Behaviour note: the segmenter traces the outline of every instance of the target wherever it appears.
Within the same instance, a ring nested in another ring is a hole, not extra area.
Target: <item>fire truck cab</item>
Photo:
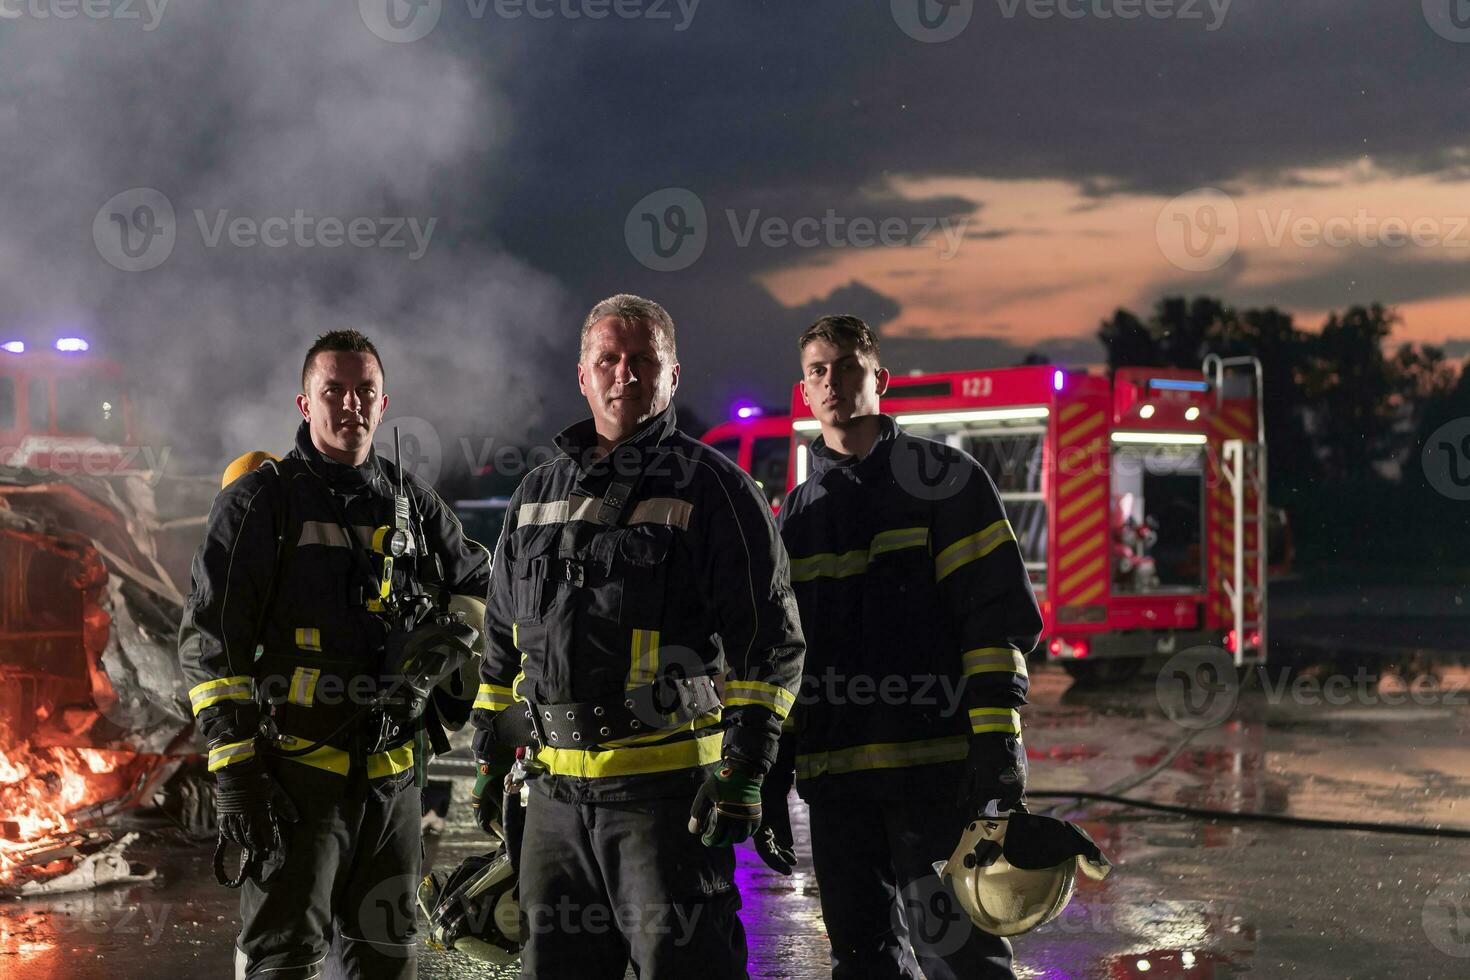
[[[1229,651],[1237,667],[1264,662],[1268,644],[1266,625],[1267,539],[1266,451],[1261,401],[1261,364],[1253,357],[1224,359],[1211,355],[1199,371],[1149,368],[1120,368],[1113,378],[1042,366],[893,377],[882,405],[908,432],[962,449],[980,461],[995,482],[1024,555],[1045,623],[1044,654],[1084,681],[1126,680],[1149,657],[1209,644]],[[807,448],[819,434],[819,424],[802,405],[799,389],[793,392],[790,485],[807,477]]]
[[[59,340],[55,351],[28,351],[18,341],[0,345],[0,464],[70,472],[85,471],[87,465],[115,470],[124,457],[123,447],[135,444],[135,420],[120,365],[88,354],[86,342],[76,338]]]
[[[702,440],[722,452],[754,478],[774,510],[778,510],[791,482],[789,461],[792,451],[792,419],[786,416],[767,416],[753,406],[739,408],[734,419],[717,425],[703,436]]]

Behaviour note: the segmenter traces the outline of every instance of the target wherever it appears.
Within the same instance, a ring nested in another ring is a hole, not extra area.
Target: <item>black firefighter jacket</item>
[[[780,512],[781,533],[791,558],[793,583],[809,650],[794,720],[798,788],[804,798],[904,794],[921,798],[952,798],[972,733],[1021,731],[1019,713],[1029,687],[1025,656],[1037,643],[1043,624],[1017,542],[992,481],[978,462],[958,449],[907,434],[887,415],[880,417],[881,437],[862,460],[832,452],[819,437],[810,450],[810,477],[792,491]]]
[[[723,754],[736,754],[768,767],[799,678],[804,645],[790,588],[788,563],[768,506],[752,479],[723,455],[678,430],[672,405],[609,454],[595,459],[596,433],[590,418],[558,435],[560,455],[529,473],[512,498],[495,557],[487,620],[489,639],[472,723],[482,730],[475,747],[484,755],[493,716],[523,700],[538,705],[620,700],[626,691],[653,683],[669,670],[721,678],[724,710],[660,731],[616,739],[593,748],[542,747],[536,758],[547,769],[532,785],[559,798],[589,803],[689,795]],[[607,526],[598,506],[616,475],[643,471],[617,526]],[[581,586],[547,573],[557,566],[559,543],[570,524],[586,576]]]
[[[366,551],[375,528],[393,524],[396,467],[372,454],[360,468],[340,463],[317,452],[303,421],[293,450],[281,461],[240,477],[216,495],[203,543],[192,561],[192,588],[182,621],[179,648],[196,722],[210,748],[210,771],[254,757],[259,706],[269,705],[287,752],[326,738],[328,744],[291,760],[345,777],[371,720],[352,718],[379,691],[386,623],[364,605],[376,593],[383,559]],[[480,629],[489,582],[489,555],[483,546],[465,537],[458,519],[430,487],[410,475],[404,482],[431,553],[439,555],[451,607],[465,611],[470,624]],[[413,731],[395,745],[361,760],[370,779],[402,781],[414,763]],[[398,561],[393,572],[398,585],[421,585],[410,562]]]

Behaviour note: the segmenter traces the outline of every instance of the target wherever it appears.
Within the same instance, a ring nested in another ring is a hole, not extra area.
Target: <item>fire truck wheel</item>
[[[1098,687],[1122,684],[1132,680],[1139,672],[1146,658],[1138,657],[1112,657],[1096,660],[1068,660],[1063,662],[1064,667],[1073,679],[1076,687]]]

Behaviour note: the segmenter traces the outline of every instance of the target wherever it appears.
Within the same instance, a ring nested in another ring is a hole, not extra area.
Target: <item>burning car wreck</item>
[[[172,531],[197,526],[196,518],[164,524],[158,518],[156,482],[140,472],[106,476],[65,476],[37,469],[0,466],[0,816],[0,893],[13,894],[92,887],[148,874],[122,860],[113,834],[151,812],[196,833],[207,832],[210,809],[201,798],[206,783],[188,777],[200,771],[184,683],[174,648],[183,599],[158,547]],[[170,486],[169,493],[184,500],[195,490]]]

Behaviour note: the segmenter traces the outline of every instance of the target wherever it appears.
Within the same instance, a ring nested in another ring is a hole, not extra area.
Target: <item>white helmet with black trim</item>
[[[518,959],[522,945],[517,896],[517,876],[504,845],[486,854],[468,858],[451,872],[432,872],[424,877],[417,891],[417,902],[429,922],[429,946],[457,950],[476,959],[503,965],[514,963]]]
[[[1059,916],[1073,895],[1079,871],[1094,880],[1104,879],[1112,867],[1086,832],[1072,823],[1018,810],[995,817],[981,817],[968,825],[948,862],[935,862],[935,869],[979,930],[998,936],[1014,936],[1031,930]]]

